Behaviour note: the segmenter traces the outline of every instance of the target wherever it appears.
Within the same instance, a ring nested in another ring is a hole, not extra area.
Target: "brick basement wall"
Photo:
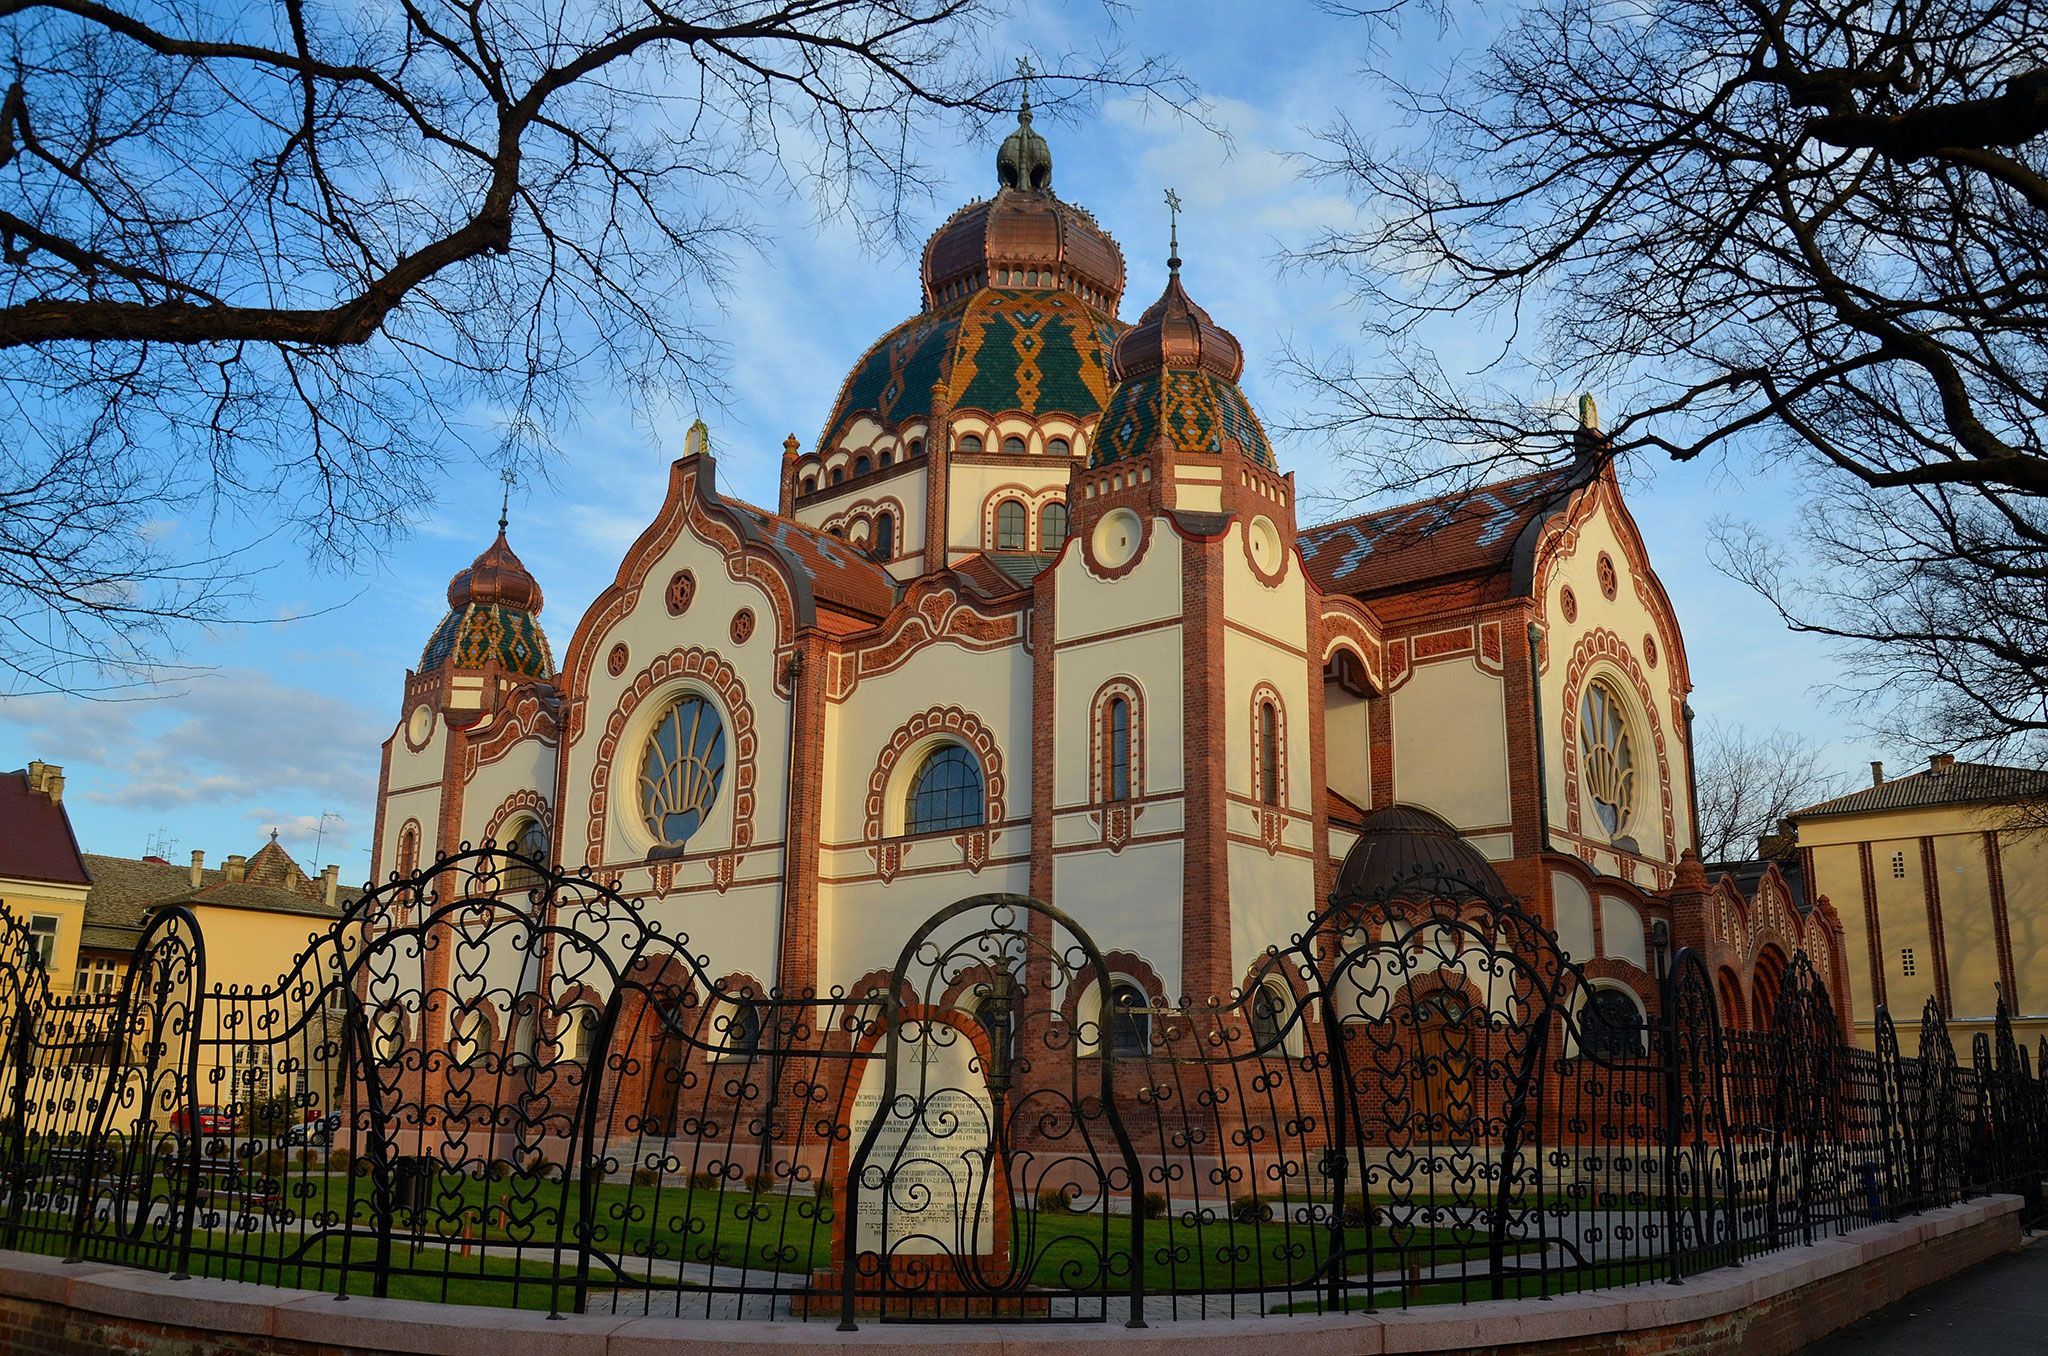
[[[840,1334],[830,1321],[751,1323],[587,1315],[555,1320],[524,1311],[331,1296],[206,1280],[173,1281],[151,1273],[0,1251],[0,1356],[351,1356],[366,1352],[491,1356],[533,1350],[552,1356],[728,1356],[810,1348],[899,1356],[997,1356],[1024,1351],[1219,1356],[1271,1351],[1293,1356],[1368,1356],[1400,1352],[1456,1352],[1492,1356],[1658,1353],[1662,1356],[1782,1356],[1921,1287],[2020,1245],[2017,1196],[1973,1201],[1696,1277],[1679,1286],[1657,1284],[1543,1300],[1503,1301],[1385,1313],[1161,1323],[1141,1331],[1110,1325],[968,1325],[903,1329],[869,1324],[856,1334]]]

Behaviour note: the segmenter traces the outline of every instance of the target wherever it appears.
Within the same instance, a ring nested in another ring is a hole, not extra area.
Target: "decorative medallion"
[[[1618,578],[1614,562],[1609,554],[1603,552],[1598,556],[1597,569],[1598,582],[1605,597],[1610,600],[1614,600],[1618,592]]]
[[[1561,611],[1565,621],[1571,623],[1576,621],[1578,609],[1575,594],[1569,586],[1565,586],[1561,591],[1560,600]]]
[[[1654,637],[1646,634],[1643,641],[1643,653],[1647,664],[1651,667],[1656,667],[1658,663],[1658,648]]]
[[[752,609],[743,607],[734,614],[730,624],[730,635],[734,644],[743,644],[751,637],[755,628],[755,615]]]
[[[691,570],[685,569],[677,572],[672,576],[665,590],[665,601],[670,615],[681,616],[688,610],[694,598],[697,583]]]
[[[626,669],[629,661],[628,647],[622,643],[616,643],[610,650],[607,657],[607,671],[613,677],[620,677]]]

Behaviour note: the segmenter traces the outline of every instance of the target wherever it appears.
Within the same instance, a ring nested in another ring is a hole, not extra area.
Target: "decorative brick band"
[[[1689,1356],[1785,1356],[1860,1317],[2019,1244],[2019,1197],[1996,1195],[1694,1276],[1678,1287],[1659,1283],[1538,1300],[1506,1300],[1378,1313],[1156,1323],[1145,1330],[1060,1324],[863,1326],[857,1345],[872,1356],[935,1356],[964,1349],[1066,1351],[1101,1339],[1138,1356],[1247,1356],[1251,1353],[1338,1350],[1355,1353],[1488,1351],[1496,1356],[1560,1356],[1585,1352],[1683,1351]],[[701,1356],[847,1348],[849,1340],[831,1321],[752,1322],[589,1314],[552,1320],[539,1312],[330,1295],[211,1280],[173,1280],[148,1272],[0,1250],[0,1352],[29,1356],[198,1350],[229,1356],[330,1356],[345,1352],[487,1353],[543,1347],[555,1356]]]

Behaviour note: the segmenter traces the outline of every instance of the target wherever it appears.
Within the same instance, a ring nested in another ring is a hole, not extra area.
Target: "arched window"
[[[377,1011],[371,1023],[371,1041],[374,1058],[381,1064],[395,1063],[402,1053],[405,1041],[405,1016],[401,1008],[387,1007]]]
[[[721,1044],[721,1057],[733,1059],[748,1059],[753,1057],[759,1049],[762,1032],[761,1010],[752,1002],[743,999],[733,1003],[723,1019],[722,1030],[718,1033]]]
[[[962,453],[980,453],[983,449],[983,440],[978,434],[962,434],[958,439],[956,445],[957,450]]]
[[[912,438],[908,445],[908,456],[914,458],[922,456],[924,452],[924,443],[922,438]]]
[[[1616,691],[1605,682],[1595,681],[1587,686],[1580,709],[1580,748],[1583,764],[1583,782],[1600,823],[1612,839],[1625,836],[1632,821],[1635,797],[1633,747],[1625,707]]]
[[[816,491],[817,485],[816,476],[807,474],[801,481],[800,493],[808,495]]]
[[[535,1063],[538,1027],[537,1016],[528,1010],[515,1017],[511,1029],[511,1038],[507,1052],[509,1064],[520,1067],[531,1066]]]
[[[1048,440],[1047,445],[1047,455],[1054,457],[1067,457],[1071,455],[1071,445],[1068,439],[1061,437],[1055,437]]]
[[[536,863],[547,863],[550,849],[546,832],[538,819],[531,816],[521,816],[513,825],[503,840],[504,849],[514,857],[506,861],[501,874],[503,889],[532,890],[540,880],[540,870],[521,859],[528,859]]]
[[[895,554],[895,525],[893,515],[885,512],[876,517],[874,528],[873,548],[875,556],[884,560],[892,559]]]
[[[458,1066],[469,1066],[489,1050],[492,1038],[489,1019],[482,1010],[475,1008],[463,1008],[451,1016],[449,1031],[449,1050],[452,1061]]]
[[[1007,455],[1020,456],[1025,454],[1027,450],[1026,442],[1022,437],[1015,435],[1009,435],[1002,440],[1002,452]]]
[[[961,745],[948,743],[936,747],[925,759],[912,780],[906,797],[904,833],[915,834],[981,826],[986,820],[986,801],[982,771],[974,755]]]
[[[1287,1007],[1286,999],[1277,985],[1266,983],[1259,986],[1253,994],[1249,1008],[1249,1031],[1255,1051],[1279,1053]]]
[[[1068,526],[1068,512],[1065,504],[1057,501],[1048,503],[1041,507],[1039,515],[1039,550],[1046,552],[1058,552],[1066,540]]]
[[[1281,804],[1281,773],[1279,732],[1277,707],[1270,701],[1260,702],[1258,711],[1260,798],[1264,804],[1275,807]]]
[[[1105,714],[1104,771],[1103,783],[1105,799],[1109,801],[1122,801],[1130,799],[1130,709],[1128,701],[1122,695],[1110,699]]]
[[[886,469],[892,465],[894,460],[894,454],[893,450],[884,450],[878,454],[878,461],[879,467]]]
[[[1152,1025],[1149,1001],[1143,989],[1133,980],[1116,976],[1111,983],[1108,1019],[1111,1048],[1118,1056],[1142,1056],[1151,1052]]]
[[[844,471],[843,467],[834,467],[830,473],[830,483],[834,485],[842,484],[844,477]]]
[[[1013,499],[1003,501],[997,508],[995,518],[995,549],[1001,551],[1023,551],[1027,544],[1027,513],[1023,502]]]
[[[400,831],[396,851],[396,870],[400,876],[409,876],[415,874],[419,866],[420,845],[421,837],[418,824],[409,820]]]
[[[1581,1051],[1585,1053],[1611,1059],[1642,1057],[1647,1053],[1644,1016],[1634,997],[1628,991],[1612,986],[1592,988],[1582,1013]]]
[[[872,461],[868,456],[864,455],[856,459],[853,472],[856,477],[869,474],[872,469]]]
[[[571,1011],[561,1041],[563,1057],[578,1064],[587,1064],[593,1055],[600,1014],[594,1006],[580,1004]]]
[[[690,694],[677,701],[656,725],[643,758],[639,784],[643,822],[661,847],[682,847],[702,824],[718,794],[726,761],[726,738],[721,718],[712,703],[702,695]]]

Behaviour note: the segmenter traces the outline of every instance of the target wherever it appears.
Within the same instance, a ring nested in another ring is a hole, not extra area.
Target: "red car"
[[[230,1134],[235,1129],[236,1113],[230,1110],[215,1107],[196,1109],[196,1130],[200,1136],[214,1136]],[[171,1122],[173,1130],[179,1133],[190,1133],[194,1128],[195,1110],[185,1106],[174,1112]]]

